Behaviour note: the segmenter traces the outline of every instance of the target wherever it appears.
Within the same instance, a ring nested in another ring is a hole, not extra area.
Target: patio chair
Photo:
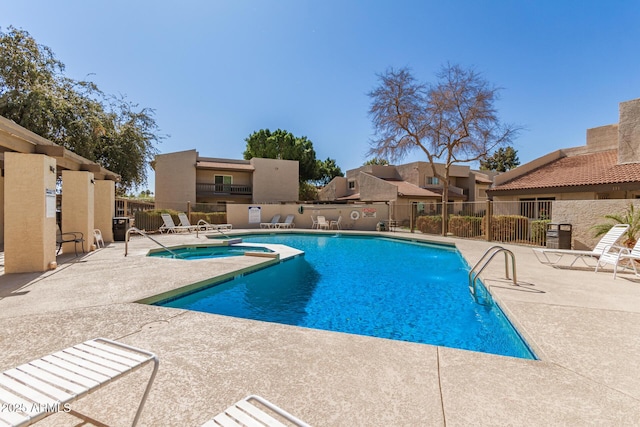
[[[181,227],[185,227],[191,229],[188,231],[194,231],[197,227],[193,225],[190,224],[190,221],[188,217],[185,212],[181,212],[177,214],[180,221],[180,225]]]
[[[595,271],[597,272],[599,268],[608,265],[613,265],[613,278],[616,279],[618,270],[619,268],[626,269],[628,268],[634,271],[635,276],[639,276],[636,265],[636,261],[640,261],[640,240],[631,249],[626,247],[616,246],[614,245],[607,248],[599,258]]]
[[[184,231],[190,232],[194,230],[193,226],[176,226],[171,215],[167,213],[162,213],[161,216],[163,220],[163,225],[159,229],[160,233],[166,232],[169,233],[174,233]]]
[[[97,229],[94,229],[94,242],[96,246],[96,248],[105,247],[105,243],[102,236],[101,230]]]
[[[156,354],[104,338],[95,338],[0,373],[0,404],[12,409],[0,411],[0,426],[27,426],[66,408],[73,402],[86,395],[95,391],[121,377],[153,362],[154,366],[132,424],[136,426],[157,372],[159,362]]]
[[[341,229],[342,216],[340,215],[337,220],[332,220],[331,219],[329,228],[331,229],[335,227],[337,230]]]
[[[295,225],[293,221],[294,219],[294,215],[288,215],[283,223],[277,223],[276,226],[278,228],[293,228],[296,226]]]
[[[291,424],[296,426],[305,427],[310,427],[310,425],[265,399],[256,395],[250,395],[232,405],[224,411],[202,425],[202,427],[212,427],[225,426],[232,427],[236,426],[257,427],[265,426],[284,427]],[[290,424],[286,424],[279,420],[287,420]]]
[[[318,224],[317,227],[319,229],[324,229],[328,230],[330,228],[330,224],[326,219],[324,216],[317,216],[317,220]]]
[[[317,219],[312,216],[314,215],[311,215],[312,223],[312,227],[310,228],[315,229],[319,228],[318,227],[318,223]]]
[[[629,228],[629,224],[617,224],[612,227],[600,240],[593,250],[580,250],[560,249],[538,248],[533,249],[534,253],[540,262],[544,264],[557,265],[565,255],[576,257],[571,263],[569,267],[573,266],[578,259],[582,259],[585,264],[590,267],[583,258],[589,258],[598,259],[609,247],[614,246],[617,242]]]
[[[232,228],[232,224],[213,224],[209,223],[203,219],[202,219],[198,221],[197,226],[201,230],[205,231],[210,230],[231,230]]]
[[[277,214],[272,217],[271,222],[260,223],[260,228],[275,228],[280,219],[280,216],[281,215]]]
[[[82,251],[84,254],[84,236],[82,232],[61,232],[60,228],[61,227],[57,226],[56,237],[56,243],[58,247],[56,255],[58,255],[62,247],[63,243],[68,243],[73,242],[74,244],[75,255],[78,256],[77,246],[79,242],[81,245]]]

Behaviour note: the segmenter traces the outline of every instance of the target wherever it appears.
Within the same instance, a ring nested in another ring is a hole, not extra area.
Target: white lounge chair
[[[613,265],[613,276],[615,280],[617,276],[617,272],[620,267],[624,269],[628,268],[633,270],[636,276],[639,276],[636,265],[636,261],[640,261],[640,241],[637,241],[633,248],[630,249],[626,247],[616,246],[615,245],[607,248],[598,260],[595,271],[597,272],[599,268],[608,265]]]
[[[342,216],[340,215],[337,220],[331,220],[330,223],[330,229],[334,228],[334,227],[339,230],[340,229],[341,229]]]
[[[137,424],[157,371],[159,362],[156,354],[104,338],[96,338],[8,370],[0,374],[0,406],[12,409],[0,411],[0,426],[26,426],[36,422],[60,410],[64,410],[74,401],[125,375],[153,362],[154,367],[132,424]]]
[[[294,218],[294,215],[288,215],[283,223],[277,223],[276,227],[279,228],[294,228],[295,226],[294,221],[293,223]]]
[[[197,227],[190,224],[190,221],[188,217],[185,212],[179,212],[178,215],[180,222],[180,226],[183,227],[188,228],[191,230],[189,231],[194,231]]]
[[[305,427],[310,427],[310,425],[265,399],[256,395],[250,395],[232,405],[224,411],[202,425],[202,427],[216,427],[220,426],[231,427],[262,427],[266,426],[279,427],[285,427],[292,424],[296,426]],[[289,424],[283,423],[282,419],[287,420]]]
[[[318,227],[318,223],[317,219],[312,216],[314,215],[311,215],[312,223],[312,227],[310,228],[315,229],[319,228]]]
[[[600,240],[593,250],[580,250],[560,249],[538,248],[533,249],[535,255],[541,263],[555,265],[566,255],[576,257],[569,266],[573,266],[578,259],[581,259],[587,264],[584,258],[590,258],[597,259],[620,239],[629,228],[629,224],[617,224],[612,227]]]
[[[330,228],[330,224],[326,219],[324,216],[317,216],[317,224],[318,222],[317,228],[320,229],[324,229],[328,230]]]
[[[198,226],[200,230],[231,230],[232,228],[232,224],[213,224],[209,223],[203,219],[202,219],[198,221],[197,226]]]
[[[271,222],[260,223],[260,228],[275,228],[277,225],[280,219],[280,215],[278,214],[277,214],[272,217]]]
[[[163,225],[159,229],[160,233],[166,232],[169,233],[174,233],[184,231],[190,232],[196,229],[192,226],[176,226],[171,215],[167,213],[162,213],[161,216],[163,220]]]

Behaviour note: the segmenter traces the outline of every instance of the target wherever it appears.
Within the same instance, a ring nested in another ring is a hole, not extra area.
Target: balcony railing
[[[197,183],[196,186],[196,191],[197,195],[205,196],[220,195],[252,195],[252,185],[224,184],[209,184]]]

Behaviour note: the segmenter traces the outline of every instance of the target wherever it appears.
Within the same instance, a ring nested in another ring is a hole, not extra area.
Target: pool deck
[[[533,361],[434,346],[337,333],[139,304],[135,301],[187,285],[273,261],[251,256],[188,261],[145,257],[148,250],[157,246],[138,235],[129,244],[129,254],[126,258],[122,241],[77,258],[61,255],[58,269],[43,274],[0,274],[0,371],[100,335],[155,352],[160,358],[160,368],[139,424],[143,426],[197,426],[247,394],[260,394],[315,426],[402,426],[577,425],[628,426],[640,424],[640,282],[623,273],[615,281],[610,270],[595,273],[591,270],[558,268],[540,264],[528,246],[502,245],[516,254],[518,286],[504,279],[504,261],[501,254],[480,276],[541,359]],[[72,404],[72,413],[56,413],[37,424],[44,426],[120,426],[130,424],[151,368],[144,368]],[[385,235],[454,243],[472,266],[492,243],[396,232]],[[155,235],[165,245],[205,243],[201,234]]]

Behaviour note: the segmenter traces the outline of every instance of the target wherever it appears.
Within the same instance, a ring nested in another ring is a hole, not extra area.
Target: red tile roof
[[[500,191],[551,188],[557,187],[586,186],[592,185],[640,182],[640,163],[617,164],[618,150],[609,150],[601,152],[566,157],[553,161],[534,170],[490,189],[491,192]]]

